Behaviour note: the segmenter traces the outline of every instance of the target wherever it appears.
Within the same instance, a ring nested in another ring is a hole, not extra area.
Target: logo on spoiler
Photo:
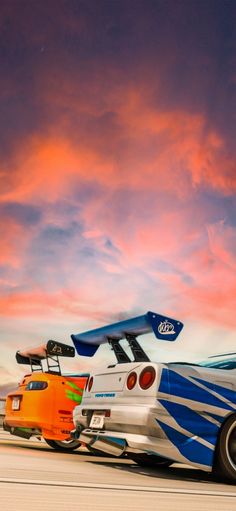
[[[51,349],[51,353],[52,352],[56,354],[62,354],[62,347],[57,344],[58,343],[54,343],[54,345],[52,345]]]
[[[158,327],[158,331],[161,335],[174,334],[176,333],[174,329],[174,325],[170,322],[167,320],[165,320],[160,323]]]

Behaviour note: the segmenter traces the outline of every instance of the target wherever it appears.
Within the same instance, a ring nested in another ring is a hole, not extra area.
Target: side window
[[[230,361],[223,363],[223,362],[217,367],[221,369],[231,370],[236,368],[236,361]]]

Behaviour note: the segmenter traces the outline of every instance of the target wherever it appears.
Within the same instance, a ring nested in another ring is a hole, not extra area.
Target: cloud
[[[224,264],[230,270],[236,270],[236,231],[235,227],[231,225],[227,225],[226,221],[222,220],[220,222],[208,226],[208,233],[210,246],[212,252],[218,260]]]
[[[6,397],[10,391],[11,392],[14,391],[17,387],[17,383],[16,381],[8,384],[6,384],[0,385],[0,398],[6,398]]]
[[[112,105],[112,96],[107,102],[103,118],[113,105],[113,113],[117,125],[115,133],[109,126],[109,120],[105,119],[106,131],[96,127],[97,119],[102,115],[96,111],[90,114],[91,123],[81,123],[81,107],[78,103],[78,121],[70,114],[75,105],[67,105],[66,122],[58,112],[56,120],[52,119],[52,125],[46,138],[39,134],[29,138],[19,147],[11,161],[10,184],[14,176],[14,186],[6,186],[6,175],[3,174],[4,183],[2,195],[2,200],[20,203],[58,200],[63,193],[65,198],[70,197],[74,186],[96,185],[100,187],[116,190],[120,189],[149,191],[155,188],[167,194],[175,193],[180,197],[185,197],[193,193],[194,189],[206,188],[229,196],[235,193],[236,185],[235,160],[227,151],[224,139],[213,127],[209,127],[207,119],[202,115],[189,113],[184,111],[163,111],[148,105],[138,89],[128,91],[124,86],[120,92],[120,100]],[[94,132],[91,125],[95,126]]]
[[[162,294],[163,311],[178,309],[180,314],[215,319],[215,303],[214,292],[219,297],[219,289],[229,309],[224,311],[220,320],[232,325],[230,300],[226,297],[235,292],[231,285],[227,290],[226,281],[231,283],[232,271],[222,269],[226,260],[232,261],[232,244],[235,230],[225,222],[224,232],[230,240],[224,248],[224,262],[216,255],[224,239],[219,235],[222,228],[222,218],[227,212],[227,205],[223,200],[225,193],[222,189],[222,203],[217,197],[202,194],[200,184],[196,185],[189,177],[194,166],[186,163],[173,171],[168,159],[167,140],[174,144],[173,154],[178,158],[178,150],[182,156],[181,140],[185,140],[183,153],[188,161],[192,142],[195,151],[195,136],[202,127],[202,120],[197,118],[190,131],[190,143],[186,142],[188,130],[186,121],[186,140],[184,122],[179,134],[180,116],[175,126],[174,117],[163,116],[159,129],[163,141],[160,155],[154,156],[164,164],[149,176],[145,158],[139,161],[140,172],[136,175],[136,168],[131,165],[129,176],[120,175],[117,166],[106,164],[106,156],[85,151],[84,155],[69,142],[57,144],[51,140],[38,142],[29,147],[29,157],[25,157],[25,167],[18,166],[16,184],[9,193],[8,202],[4,199],[2,211],[9,223],[2,223],[2,240],[6,247],[2,255],[2,268],[9,267],[2,285],[1,311],[8,316],[62,314],[69,316],[79,315],[101,319],[123,310],[133,312],[137,307],[141,310],[144,302],[155,305]],[[10,267],[16,269],[13,280],[10,276]],[[213,148],[222,145],[213,139]],[[97,161],[101,165],[105,162],[101,173]],[[132,135],[135,121],[129,128]],[[183,306],[178,304],[181,295]],[[217,275],[225,275],[220,280]],[[130,281],[133,285],[127,290]]]
[[[19,325],[20,338],[39,335],[44,321],[50,331],[56,327],[49,322],[53,316],[65,336],[70,324],[76,327],[106,323],[121,315],[134,316],[149,307],[191,321],[197,321],[234,329],[235,287],[235,196],[236,186],[232,63],[235,44],[233,33],[234,6],[194,5],[186,2],[177,7],[172,3],[138,2],[135,14],[127,2],[107,2],[72,5],[60,0],[47,6],[39,2],[33,10],[27,1],[4,3],[0,16],[2,57],[2,97],[0,191],[0,305],[1,319],[9,319],[9,337],[14,325]],[[12,336],[14,347],[16,331]]]
[[[178,315],[178,317],[208,321],[235,328],[235,317],[234,312],[236,291],[234,281],[235,261],[233,249],[234,245],[235,229],[225,226],[226,232],[229,228],[228,240],[224,243],[225,237],[220,231],[222,224],[207,227],[200,223],[192,233],[191,217],[187,224],[185,212],[178,219],[178,231],[173,232],[173,221],[167,217],[163,217],[153,236],[153,226],[142,231],[122,245],[123,232],[115,236],[115,243],[119,247],[119,251],[113,249],[114,239],[111,246],[100,237],[91,237],[83,241],[82,234],[78,246],[76,241],[69,238],[54,239],[48,253],[31,256],[31,283],[25,291],[20,288],[6,290],[1,299],[0,308],[4,316],[26,317],[64,317],[66,321],[72,321],[76,318],[86,318],[100,323],[112,321],[114,314],[125,313],[131,315],[141,312],[147,308],[161,308],[160,312]],[[214,243],[208,233],[216,230],[218,238]],[[33,276],[34,267],[38,267],[37,276]],[[58,261],[54,269],[53,265],[54,260]],[[61,253],[57,258],[57,247]],[[29,277],[29,264],[26,272]],[[66,240],[69,245],[63,246]]]
[[[27,226],[33,225],[39,222],[41,215],[40,209],[28,204],[23,204],[12,202],[8,202],[4,203],[0,203],[0,213],[1,217],[5,217],[5,219],[13,219],[17,223]]]

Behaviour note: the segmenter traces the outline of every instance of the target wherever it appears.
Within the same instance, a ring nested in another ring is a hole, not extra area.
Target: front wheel
[[[72,439],[70,440],[59,441],[44,438],[45,441],[49,446],[58,451],[64,451],[69,452],[74,450],[80,447],[81,443],[77,440]]]
[[[131,459],[136,462],[139,466],[147,467],[152,468],[150,467],[156,468],[154,467],[161,468],[165,468],[169,466],[174,462],[172,461],[167,459],[159,456],[157,455],[141,454],[133,454],[129,453],[129,459]]]
[[[216,475],[232,481],[236,482],[236,415],[233,415],[226,421],[221,430],[216,449],[215,458],[215,463],[214,470]]]

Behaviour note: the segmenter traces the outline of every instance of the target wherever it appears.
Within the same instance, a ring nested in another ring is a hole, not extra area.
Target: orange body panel
[[[15,391],[8,394],[6,402],[6,413],[4,422],[6,426],[26,430],[32,430],[32,434],[40,435],[44,438],[56,440],[67,440],[70,436],[70,432],[73,428],[72,412],[74,407],[81,402],[83,390],[87,380],[87,376],[64,376],[48,373],[35,373],[30,375],[26,375]],[[17,395],[20,399],[20,409],[15,411],[13,402]],[[38,390],[34,387],[45,385],[46,389]]]

